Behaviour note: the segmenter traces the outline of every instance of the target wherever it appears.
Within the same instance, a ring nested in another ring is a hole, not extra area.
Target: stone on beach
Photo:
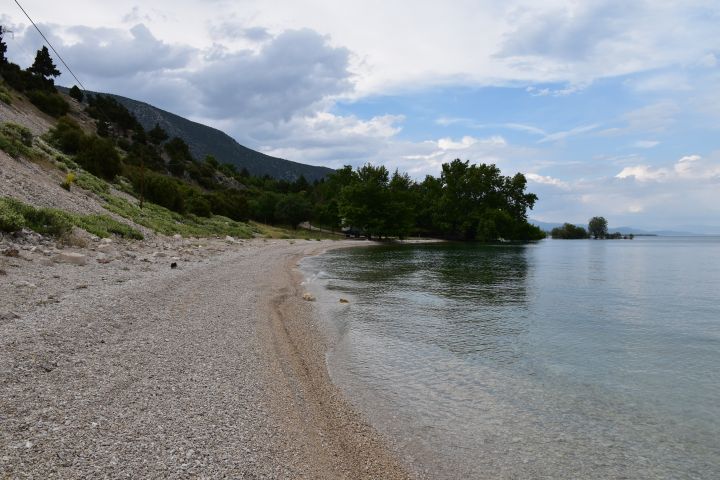
[[[72,252],[62,252],[57,255],[54,259],[55,263],[65,263],[77,265],[87,265],[87,257],[83,254]]]
[[[307,301],[314,301],[317,299],[311,294],[306,292],[306,293],[303,294],[302,298]]]

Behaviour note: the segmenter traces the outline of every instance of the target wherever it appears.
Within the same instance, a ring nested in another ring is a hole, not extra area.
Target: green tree
[[[344,225],[358,228],[370,237],[374,235],[379,236],[386,234],[389,193],[388,185],[389,179],[389,173],[384,166],[375,167],[370,164],[366,164],[353,172],[351,182],[341,189],[339,200],[339,212],[343,220]]]
[[[82,103],[84,98],[84,94],[83,93],[77,85],[73,85],[73,86],[69,91],[69,93],[70,97]]]
[[[289,225],[295,230],[299,223],[308,219],[312,208],[310,203],[303,193],[296,194],[292,193],[282,195],[276,204],[274,217],[277,221],[283,224]]]
[[[95,136],[88,136],[82,141],[79,153],[75,157],[76,161],[86,169],[95,175],[111,180],[121,172],[121,159],[112,142],[108,139]]]
[[[165,130],[160,127],[159,123],[155,123],[157,124],[148,132],[148,138],[150,142],[156,145],[159,145],[168,140],[169,136]]]
[[[7,49],[7,45],[4,41],[3,37],[6,30],[3,26],[0,26],[0,65],[4,65],[8,63],[6,56]]]
[[[46,46],[43,46],[42,49],[38,50],[33,64],[27,70],[35,75],[45,78],[60,76],[60,72],[54,64]]]
[[[588,238],[588,233],[585,228],[574,225],[569,223],[565,223],[560,227],[553,228],[551,232],[552,239],[584,239]]]
[[[607,220],[603,217],[594,217],[589,220],[588,229],[589,234],[596,239],[602,239],[606,237],[608,233],[608,224]]]

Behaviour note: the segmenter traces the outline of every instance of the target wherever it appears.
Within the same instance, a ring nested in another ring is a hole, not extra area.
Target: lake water
[[[641,237],[631,241],[543,241],[533,245],[495,246],[445,244],[368,247],[334,251],[302,262],[308,286],[318,297],[318,305],[334,344],[327,361],[332,378],[373,424],[392,440],[402,458],[432,478],[593,478],[720,479],[720,238]]]

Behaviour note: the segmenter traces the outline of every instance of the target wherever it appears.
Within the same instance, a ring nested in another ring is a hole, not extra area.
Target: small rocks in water
[[[344,298],[340,298],[339,301],[339,303],[346,304],[350,303],[349,300],[348,300]]]
[[[316,299],[312,294],[308,293],[304,293],[302,297],[304,300],[309,301],[315,301]]]
[[[64,252],[57,255],[54,260],[58,263],[65,263],[77,265],[87,265],[87,257],[83,254],[72,252]]]
[[[15,248],[9,248],[3,251],[3,256],[16,258],[19,257],[19,250]]]
[[[176,262],[172,262],[170,266],[172,270],[173,269],[175,269],[179,266],[178,265]]]

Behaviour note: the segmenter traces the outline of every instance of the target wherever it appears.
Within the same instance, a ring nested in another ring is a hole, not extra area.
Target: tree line
[[[159,124],[146,131],[134,115],[112,97],[101,95],[86,96],[75,85],[69,92],[95,121],[95,132],[88,133],[68,115],[69,105],[55,89],[53,78],[59,74],[46,48],[39,49],[33,66],[25,70],[7,61],[3,45],[0,73],[7,84],[30,97],[35,90],[57,98],[68,107],[52,111],[59,119],[49,135],[51,142],[89,172],[109,180],[121,177],[128,180],[137,196],[182,214],[203,216],[220,215],[241,221],[252,220],[295,227],[304,220],[337,231],[343,229],[355,234],[374,238],[419,235],[464,240],[494,241],[499,239],[527,241],[543,238],[544,232],[527,222],[527,214],[537,200],[537,195],[526,192],[527,182],[524,175],[504,176],[495,165],[475,164],[457,159],[443,165],[439,177],[429,175],[419,182],[396,170],[392,175],[385,167],[367,164],[357,168],[346,166],[320,180],[310,183],[302,176],[293,181],[253,176],[231,164],[220,164],[214,157],[194,158],[186,142],[178,137],[170,137]]]
[[[634,234],[624,235],[618,232],[608,233],[608,222],[604,217],[596,216],[589,220],[587,230],[581,226],[566,223],[559,227],[554,228],[550,231],[552,239],[586,239],[590,238],[599,239],[634,239]]]

